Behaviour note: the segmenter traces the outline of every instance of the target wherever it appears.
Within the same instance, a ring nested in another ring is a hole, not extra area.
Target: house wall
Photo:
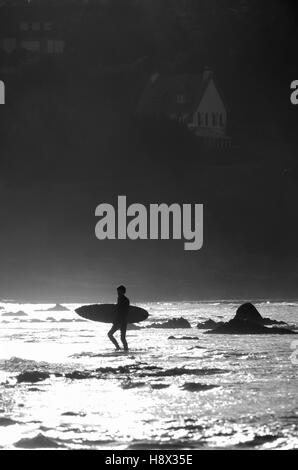
[[[42,54],[63,54],[65,47],[67,37],[72,29],[74,19],[79,18],[81,10],[79,6],[75,9],[68,6],[53,6],[25,5],[13,8],[8,6],[1,7],[0,24],[0,48],[6,52],[10,53],[19,48]]]
[[[193,123],[195,128],[199,128],[205,131],[212,131],[212,133],[217,133],[223,135],[225,134],[227,121],[227,114],[225,106],[219,93],[216,87],[213,79],[211,79],[207,87],[200,103],[194,115],[194,121]]]
[[[57,55],[64,53],[65,46],[65,42],[62,40],[54,38],[34,38],[36,39],[31,38],[18,40],[15,38],[5,38],[0,41],[0,46],[5,52],[9,53],[13,52],[16,48],[22,48],[30,52],[34,52]]]
[[[8,38],[3,38],[0,42],[0,46],[5,52],[10,53],[14,51],[17,47],[17,39],[14,37],[6,37]]]

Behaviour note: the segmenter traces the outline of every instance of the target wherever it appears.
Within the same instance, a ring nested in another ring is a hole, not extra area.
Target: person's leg
[[[121,341],[123,345],[124,349],[124,350],[128,351],[128,345],[126,339],[127,322],[123,322],[121,325]]]
[[[109,332],[108,331],[108,336],[112,343],[113,343],[117,350],[119,350],[121,349],[117,341],[114,337],[113,334],[119,329],[119,325],[117,324],[113,324],[113,325]]]

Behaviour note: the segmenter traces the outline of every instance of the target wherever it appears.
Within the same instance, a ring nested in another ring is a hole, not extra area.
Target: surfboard
[[[75,310],[78,315],[86,319],[93,321],[104,323],[112,323],[116,320],[118,313],[117,304],[95,304],[93,305],[88,305],[80,307]],[[128,323],[137,323],[146,320],[150,314],[146,310],[139,307],[134,306],[130,306],[127,319]]]

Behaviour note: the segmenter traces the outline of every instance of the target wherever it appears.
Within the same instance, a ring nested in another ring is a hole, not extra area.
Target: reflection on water
[[[68,305],[69,311],[48,313],[45,305],[0,304],[5,308],[0,313],[0,446],[6,448],[121,448],[164,448],[168,446],[179,448],[298,448],[297,367],[290,362],[291,338],[283,336],[224,336],[204,335],[204,331],[194,328],[198,322],[210,318],[229,319],[234,315],[236,304],[202,303],[176,303],[141,305],[149,310],[151,316],[142,326],[182,315],[192,324],[192,330],[172,330],[142,329],[128,332],[129,352],[114,352],[106,336],[108,325],[82,321],[72,312],[76,306]],[[285,304],[262,304],[259,308],[264,315],[296,324],[298,306]],[[6,312],[13,312],[24,311],[26,316],[1,316]]]

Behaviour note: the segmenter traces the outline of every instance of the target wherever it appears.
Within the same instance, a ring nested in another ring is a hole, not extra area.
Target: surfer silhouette
[[[129,299],[125,296],[126,288],[122,285],[117,288],[118,297],[117,304],[117,317],[113,324],[112,328],[108,333],[109,338],[115,346],[117,350],[121,349],[117,341],[113,335],[118,330],[120,330],[121,334],[120,338],[123,345],[124,350],[128,352],[128,345],[126,340],[127,320],[128,312],[130,303]]]

